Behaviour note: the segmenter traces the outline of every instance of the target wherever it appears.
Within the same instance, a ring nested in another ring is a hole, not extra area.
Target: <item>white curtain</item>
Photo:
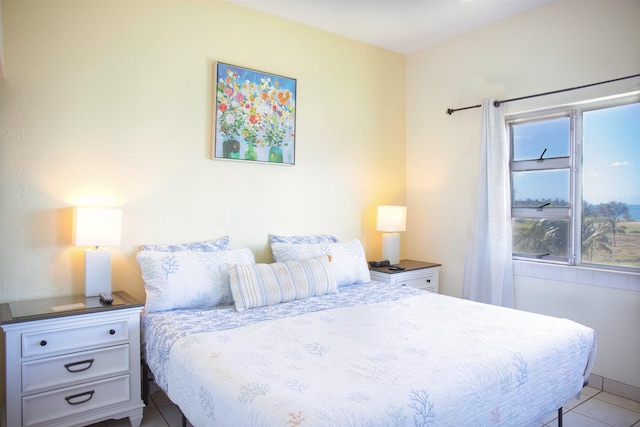
[[[498,107],[493,106],[493,99],[484,99],[482,105],[481,148],[481,156],[475,217],[472,235],[467,250],[462,288],[462,298],[509,307],[515,307],[512,266],[512,231],[510,209],[510,193],[509,150],[504,117],[504,109],[502,105]]]

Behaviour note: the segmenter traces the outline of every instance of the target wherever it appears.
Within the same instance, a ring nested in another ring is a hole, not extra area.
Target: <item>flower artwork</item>
[[[296,80],[284,77],[221,63],[216,63],[214,158],[230,159],[288,164],[294,164],[295,140],[295,114]]]

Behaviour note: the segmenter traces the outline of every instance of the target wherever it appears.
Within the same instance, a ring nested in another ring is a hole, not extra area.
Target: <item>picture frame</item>
[[[218,159],[287,165],[295,165],[296,84],[296,79],[219,62],[214,65],[215,81],[215,91],[213,143],[212,155],[214,159]]]

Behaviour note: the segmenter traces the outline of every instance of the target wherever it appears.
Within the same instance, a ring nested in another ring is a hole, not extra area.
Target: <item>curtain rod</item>
[[[640,77],[640,74],[636,74],[628,76],[595,83],[563,89],[542,93],[535,94],[521,97],[503,100],[498,100],[494,101],[493,106],[497,107],[504,103],[526,99],[554,94],[564,92],[585,88],[600,85],[614,82],[631,78]],[[481,107],[481,103],[477,105],[470,106],[454,109],[449,108],[445,112],[450,115],[457,111],[465,110],[470,109],[477,108]]]

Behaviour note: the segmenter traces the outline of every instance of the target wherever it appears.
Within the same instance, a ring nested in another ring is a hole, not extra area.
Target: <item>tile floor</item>
[[[583,390],[580,400],[571,401],[564,409],[563,427],[640,427],[640,402],[627,399],[587,386]],[[181,427],[181,414],[179,410],[157,386],[153,383],[148,406],[144,410],[144,415],[141,427]],[[130,423],[126,420],[111,420],[93,425],[89,427],[130,427]],[[558,422],[555,411],[540,427],[556,427]],[[186,424],[191,427],[190,423]]]

